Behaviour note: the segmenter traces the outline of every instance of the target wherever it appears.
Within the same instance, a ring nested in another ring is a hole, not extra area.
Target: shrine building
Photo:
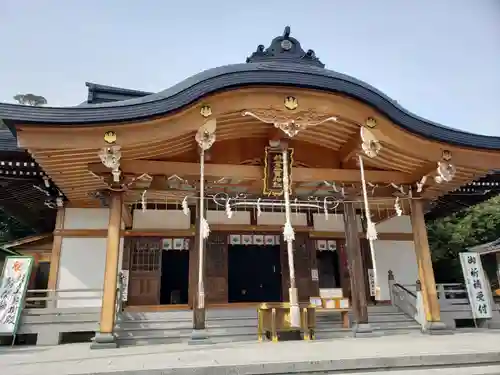
[[[288,301],[293,305],[327,293],[349,299],[356,325],[368,324],[367,308],[374,304],[391,304],[391,280],[402,286],[420,284],[427,329],[439,329],[441,321],[424,215],[440,215],[440,207],[460,200],[489,198],[498,192],[498,177],[492,172],[500,166],[500,138],[464,132],[421,118],[366,83],[326,68],[316,52],[305,47],[286,30],[266,47],[261,44],[244,62],[206,70],[156,94],[88,83],[88,101],[73,107],[38,107],[0,103],[0,178],[2,209],[37,234],[8,248],[36,256],[47,267],[47,290],[77,290],[72,295],[83,295],[81,290],[103,290],[83,299],[57,301],[57,308],[100,307],[100,322],[96,342],[111,342],[115,326],[117,299],[122,299],[124,311],[193,310],[194,330],[205,330],[205,311],[214,308],[235,309],[264,302]],[[28,247],[31,241],[41,244],[40,249]]]

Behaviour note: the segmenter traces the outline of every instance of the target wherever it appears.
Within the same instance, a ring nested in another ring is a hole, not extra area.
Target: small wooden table
[[[350,308],[349,301],[347,298],[339,297],[332,298],[312,297],[311,300],[316,300],[321,302],[319,303],[313,303],[317,310],[320,311],[336,312],[340,312],[342,321],[342,328],[349,328],[350,324],[349,320],[349,316]]]
[[[285,332],[292,332],[297,330],[297,328],[291,326],[290,303],[261,303],[258,308],[258,340],[262,341],[265,336],[269,336],[272,342],[277,342],[279,339],[279,334]],[[300,315],[300,326],[299,328],[301,336],[303,340],[313,340],[315,337],[315,327],[316,323],[315,314],[315,306],[307,303],[299,303]]]

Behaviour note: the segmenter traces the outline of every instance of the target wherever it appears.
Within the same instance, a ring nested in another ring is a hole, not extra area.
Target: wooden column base
[[[205,308],[193,308],[193,330],[190,339],[188,343],[191,345],[195,345],[210,344],[211,342],[209,339],[208,333],[206,329],[205,322],[205,316],[206,312]]]
[[[368,319],[365,278],[363,270],[363,260],[362,260],[357,221],[356,210],[353,203],[344,203],[344,218],[346,237],[346,249],[351,287],[351,302],[355,325],[355,327],[359,326],[359,331],[365,331],[365,327],[369,326]]]
[[[104,349],[117,348],[118,346],[115,335],[112,333],[104,333],[96,332],[96,334],[93,339],[91,345],[90,344],[91,349]]]
[[[193,329],[196,330],[205,330],[206,328],[206,324],[205,320],[206,316],[206,312],[205,308],[193,308]]]

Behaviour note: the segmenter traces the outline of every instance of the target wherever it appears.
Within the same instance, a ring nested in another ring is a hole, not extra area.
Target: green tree
[[[19,222],[16,219],[9,215],[0,208],[0,246],[5,243],[21,238],[34,234],[32,230]]]
[[[28,93],[26,94],[18,94],[13,97],[19,104],[33,106],[37,106],[46,105],[47,101],[45,97],[36,95],[34,94]]]
[[[458,254],[465,251],[470,247],[495,240],[500,237],[500,195],[487,201],[445,218],[441,218],[427,223],[429,242],[431,248],[432,256],[438,281],[447,282],[461,281],[461,269]],[[486,269],[489,266],[483,263]]]

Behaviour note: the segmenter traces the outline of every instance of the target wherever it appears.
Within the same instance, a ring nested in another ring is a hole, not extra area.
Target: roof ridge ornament
[[[276,61],[296,63],[311,65],[323,68],[325,66],[316,56],[315,52],[311,49],[307,50],[307,52],[303,50],[298,40],[290,36],[291,31],[290,26],[286,26],[282,35],[274,38],[268,48],[266,50],[264,45],[259,45],[256,50],[251,56],[247,58],[246,62],[250,63],[270,61]]]

